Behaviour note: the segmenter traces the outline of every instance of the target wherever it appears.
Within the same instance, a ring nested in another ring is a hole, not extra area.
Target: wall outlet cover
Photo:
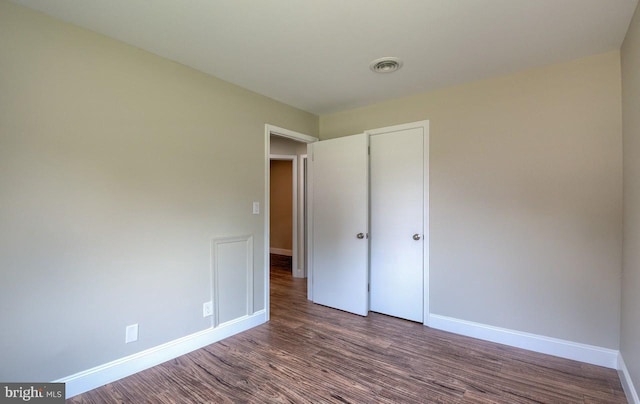
[[[125,343],[130,343],[138,340],[138,324],[134,324],[126,327],[125,334]]]
[[[203,304],[203,317],[207,317],[213,315],[213,306],[211,301],[209,301],[204,303]]]

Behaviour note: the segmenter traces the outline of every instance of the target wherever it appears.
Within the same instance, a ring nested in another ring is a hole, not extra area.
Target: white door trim
[[[265,124],[264,144],[265,144],[264,162],[265,182],[263,211],[264,219],[264,249],[263,253],[264,265],[264,306],[266,321],[270,319],[270,298],[269,294],[270,288],[270,279],[269,275],[270,271],[269,258],[270,243],[269,242],[269,204],[270,182],[269,174],[270,162],[270,141],[271,135],[279,136],[305,143],[310,143],[318,141],[318,138],[290,130],[282,128],[269,124]]]
[[[305,188],[307,179],[306,171],[307,153],[299,156],[298,162],[299,166],[298,171],[298,205],[300,208],[298,215],[299,220],[298,225],[299,230],[298,235],[298,249],[299,259],[303,263],[301,269],[300,267],[298,277],[303,278],[307,277],[307,259],[306,261],[307,246],[306,242],[307,238],[307,225],[306,214],[307,210],[306,201],[307,196]]]
[[[374,129],[364,131],[369,136],[379,134],[406,130],[416,128],[423,128],[424,132],[424,163],[423,167],[424,173],[424,211],[423,215],[424,221],[423,225],[424,231],[423,255],[424,281],[424,296],[423,303],[424,317],[423,324],[429,326],[430,322],[429,285],[429,247],[430,239],[429,216],[429,120],[415,122]]]
[[[292,169],[292,247],[291,251],[292,261],[292,275],[295,277],[299,277],[298,261],[298,195],[298,159],[296,155],[278,155],[270,154],[270,160],[291,161]],[[270,252],[278,249],[274,248],[270,248]],[[265,211],[265,215],[269,214],[269,211]]]

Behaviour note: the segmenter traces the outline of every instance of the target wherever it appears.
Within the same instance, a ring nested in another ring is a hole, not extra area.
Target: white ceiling
[[[14,0],[19,3],[197,69],[298,108],[318,114],[327,113],[462,83],[613,50],[620,47],[638,0]],[[396,56],[404,61],[404,67],[396,73],[384,75],[371,73],[369,62],[384,56]]]

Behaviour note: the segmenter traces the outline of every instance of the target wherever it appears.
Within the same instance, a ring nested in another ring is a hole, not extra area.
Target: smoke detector
[[[383,58],[377,59],[371,62],[370,67],[371,70],[376,73],[390,73],[394,72],[398,70],[402,67],[403,63],[398,58],[394,57],[385,57]]]

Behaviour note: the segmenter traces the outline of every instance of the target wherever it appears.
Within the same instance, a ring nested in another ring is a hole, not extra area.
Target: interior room
[[[81,402],[321,401],[326,402],[640,402],[640,47],[640,13],[637,0],[440,1],[434,0],[368,1],[350,0],[243,2],[228,0],[173,2],[0,0],[0,383],[64,383],[67,398]],[[375,305],[376,269],[384,260],[376,251],[407,252],[410,247],[419,253],[418,303],[399,303],[417,313],[405,316]],[[272,161],[291,171],[290,220],[290,243],[275,240],[271,209]],[[380,239],[379,217],[399,224],[404,207],[391,215],[374,212],[416,198],[419,214],[405,214],[416,227],[405,231],[407,248]],[[272,253],[290,257],[291,271],[272,274]],[[339,277],[359,267],[354,286]],[[417,156],[414,160],[391,153],[402,149]],[[360,179],[347,181],[355,165]]]

